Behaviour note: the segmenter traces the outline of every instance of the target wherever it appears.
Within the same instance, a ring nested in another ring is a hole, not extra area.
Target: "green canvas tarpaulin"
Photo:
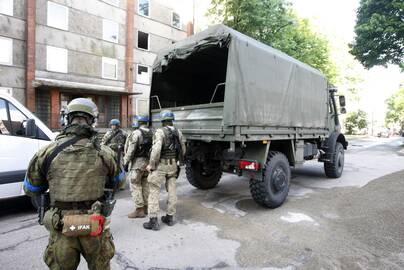
[[[317,128],[327,128],[328,103],[327,79],[317,70],[271,47],[257,41],[224,25],[217,25],[177,43],[159,52],[153,67],[153,74],[160,73],[176,59],[186,59],[191,56],[199,53],[209,46],[228,46],[227,67],[226,71],[223,116],[223,126],[265,126],[288,127]]]

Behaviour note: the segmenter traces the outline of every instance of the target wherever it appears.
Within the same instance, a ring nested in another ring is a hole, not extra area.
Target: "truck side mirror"
[[[340,108],[340,113],[342,114],[346,114],[347,110],[346,112],[346,109],[343,107]]]
[[[345,107],[346,105],[345,96],[339,96],[339,101],[340,107]]]
[[[35,120],[33,119],[28,119],[26,122],[26,136],[29,137],[36,137],[37,134],[36,133],[37,128],[35,122]]]

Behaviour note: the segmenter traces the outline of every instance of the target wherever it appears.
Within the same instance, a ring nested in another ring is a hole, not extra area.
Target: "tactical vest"
[[[176,141],[179,141],[179,135],[177,130],[176,129],[172,130],[171,128],[167,127],[163,127],[162,129],[164,133],[164,142],[162,146],[161,154],[161,158],[166,159],[177,159],[178,161],[178,156],[179,152],[178,149],[178,145],[176,148]]]
[[[149,157],[150,155],[150,150],[152,146],[153,134],[152,130],[146,130],[142,128],[139,128],[140,133],[141,131],[142,139],[142,143],[139,144],[136,152],[135,157]]]
[[[52,204],[56,201],[61,202],[75,202],[96,200],[104,194],[104,189],[107,179],[108,171],[103,162],[99,149],[87,138],[87,143],[83,145],[80,140],[80,145],[75,144],[64,149],[55,157],[51,164],[48,172],[49,190]]]

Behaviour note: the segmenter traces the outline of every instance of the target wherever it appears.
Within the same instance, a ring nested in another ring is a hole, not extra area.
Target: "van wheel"
[[[193,186],[199,189],[210,189],[216,186],[220,180],[222,173],[222,169],[221,162],[219,161],[208,160],[205,165],[197,160],[187,160],[186,165],[186,175],[189,183]]]
[[[270,151],[263,174],[263,180],[259,180],[251,179],[250,184],[250,191],[254,201],[260,205],[270,208],[276,208],[283,204],[287,197],[289,191],[291,175],[289,163],[287,157],[283,153],[274,151]]]
[[[344,149],[342,144],[338,142],[336,144],[335,151],[333,155],[333,162],[324,162],[324,170],[327,177],[332,178],[339,178],[342,174],[344,166]]]

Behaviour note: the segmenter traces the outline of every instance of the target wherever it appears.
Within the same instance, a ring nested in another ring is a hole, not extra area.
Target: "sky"
[[[343,61],[354,59],[347,52],[347,45],[353,41],[354,37],[354,28],[356,20],[356,10],[359,5],[359,0],[289,0],[292,4],[297,14],[301,17],[308,18],[315,30],[329,39],[332,46],[337,52],[332,55],[337,64]],[[364,110],[368,113],[370,122],[372,115],[376,126],[383,126],[386,107],[385,100],[393,93],[398,90],[400,83],[404,83],[404,73],[400,73],[400,69],[396,66],[382,67],[375,67],[369,70],[362,69],[358,64],[363,81],[359,86],[361,90],[360,94],[361,100],[351,108]],[[205,16],[210,4],[210,0],[159,0],[177,4],[173,7],[180,10],[185,21],[192,21],[193,17],[195,20],[195,27],[197,32],[203,30],[210,24],[210,20]],[[191,8],[194,1],[195,9]],[[193,10],[195,15],[193,16]]]

